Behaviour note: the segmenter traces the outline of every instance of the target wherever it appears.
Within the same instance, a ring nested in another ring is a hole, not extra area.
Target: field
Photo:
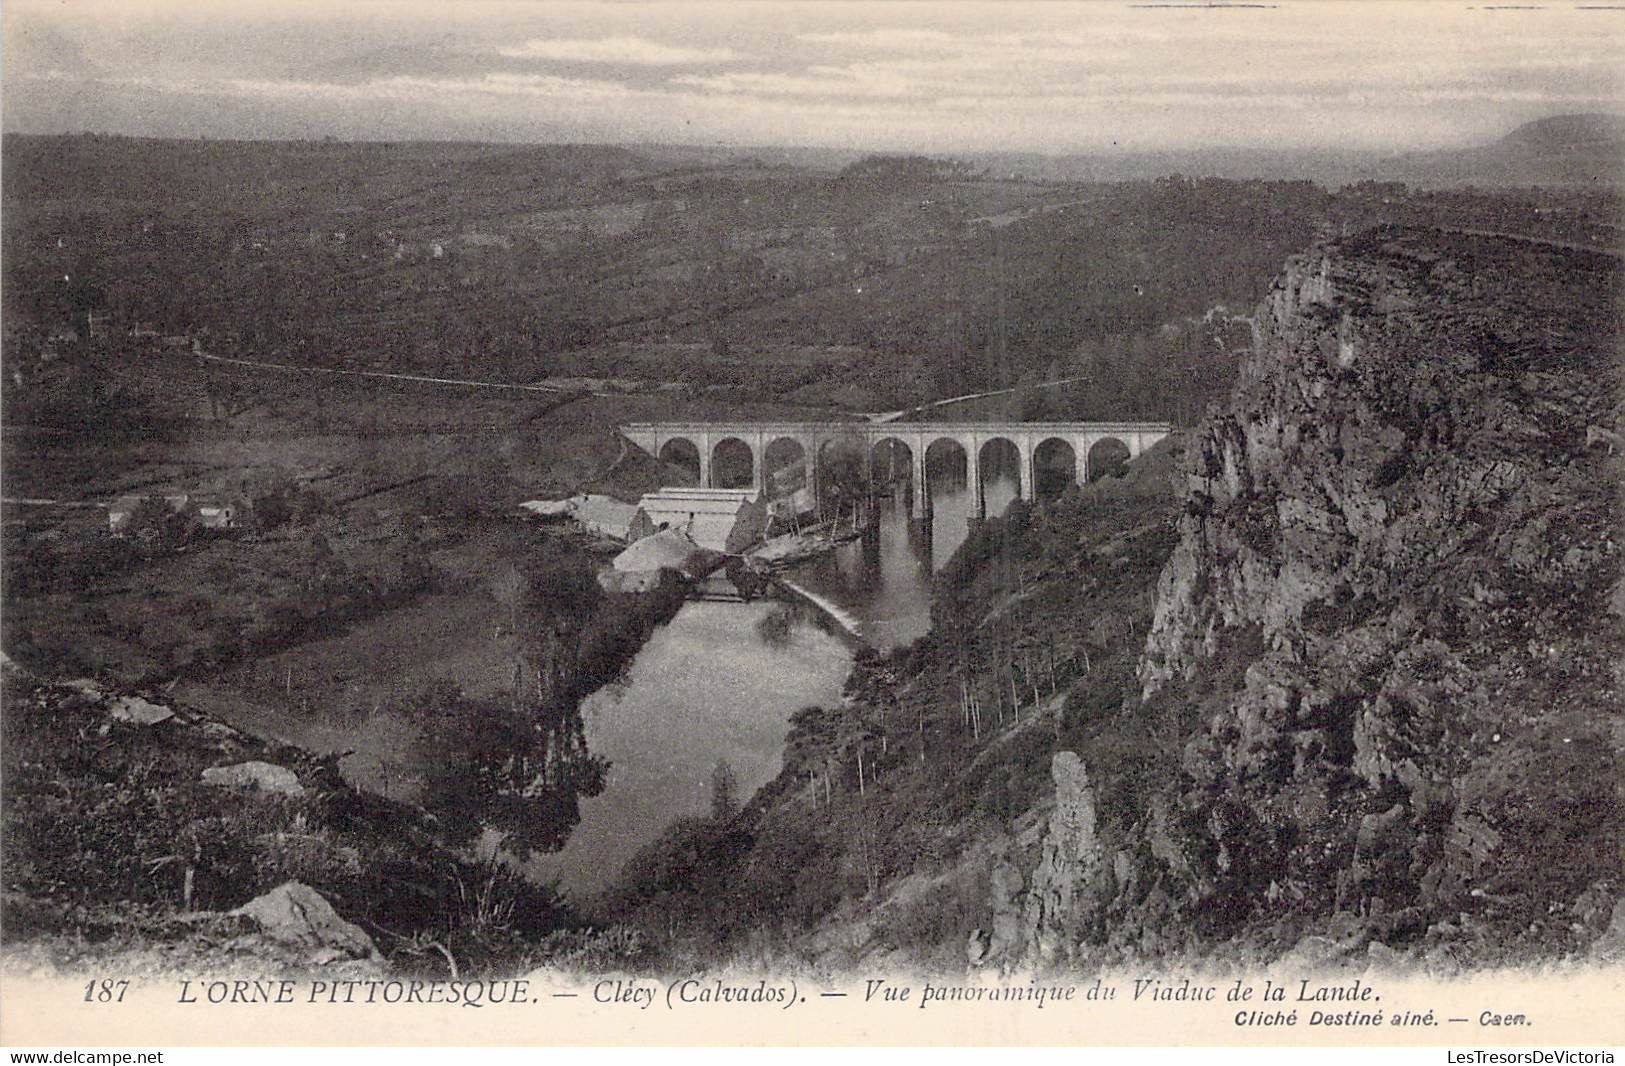
[[[493,619],[503,615],[491,585],[502,569],[538,554],[587,550],[522,521],[518,502],[591,489],[631,498],[660,481],[653,462],[618,440],[613,426],[626,420],[714,415],[784,417],[800,410],[663,395],[526,394],[324,377],[203,365],[188,355],[161,354],[116,366],[123,403],[143,411],[143,426],[121,428],[115,441],[102,433],[6,434],[7,496],[102,505],[125,494],[184,491],[202,497],[242,501],[258,515],[230,536],[196,535],[173,544],[110,537],[103,507],[26,506],[7,509],[7,653],[50,676],[96,675],[123,684],[208,696],[226,718],[323,749],[323,725],[445,678],[476,692],[506,685],[502,652],[493,650]],[[230,387],[234,412],[211,418],[204,376]],[[73,370],[77,383],[107,369],[94,362]],[[267,524],[264,513],[273,496],[287,518]]]

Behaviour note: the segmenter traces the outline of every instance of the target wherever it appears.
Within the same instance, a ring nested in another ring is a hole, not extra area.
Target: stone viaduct
[[[1090,453],[1103,441],[1114,440],[1126,447],[1131,460],[1171,432],[1171,424],[1143,422],[957,422],[717,422],[631,423],[619,427],[624,437],[662,461],[680,460],[679,451],[684,443],[698,456],[700,487],[747,487],[761,493],[767,486],[769,469],[778,470],[801,461],[806,472],[806,484],[816,489],[819,458],[829,446],[861,447],[871,470],[883,444],[890,462],[909,464],[914,517],[922,517],[927,506],[927,460],[938,463],[944,455],[963,467],[967,484],[976,491],[976,514],[983,511],[982,469],[1002,451],[1006,465],[1013,452],[1022,499],[1033,500],[1041,458],[1045,468],[1056,468],[1069,454],[1074,482],[1088,479]],[[731,450],[735,469],[749,459],[749,482],[728,486],[714,484],[713,474],[719,454]]]

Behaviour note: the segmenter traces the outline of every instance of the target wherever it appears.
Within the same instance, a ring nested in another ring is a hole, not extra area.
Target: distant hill
[[[964,156],[996,178],[1022,177],[1048,181],[1125,182],[1153,180],[1174,175],[1198,178],[1214,177],[1235,180],[1306,180],[1333,187],[1366,178],[1373,161],[1368,154],[1336,149],[1296,150],[1265,150],[1254,148],[1204,148],[1183,150],[1099,152],[1084,154],[1046,155],[1035,153],[985,153]]]
[[[1334,187],[1362,180],[1400,181],[1423,187],[1474,185],[1483,187],[1544,186],[1572,187],[1625,184],[1625,116],[1598,114],[1552,116],[1519,127],[1493,143],[1464,148],[1385,154],[1333,148],[1292,150],[1226,148],[1052,155],[1029,153],[986,153],[966,157],[995,177],[1023,176],[1041,180],[1086,181],[1138,181],[1173,175],[1237,179],[1308,180]]]
[[[1524,124],[1494,143],[1470,148],[1406,154],[1375,164],[1373,176],[1428,186],[1471,184],[1485,186],[1588,186],[1621,183],[1625,178],[1625,116],[1601,114],[1559,115]]]

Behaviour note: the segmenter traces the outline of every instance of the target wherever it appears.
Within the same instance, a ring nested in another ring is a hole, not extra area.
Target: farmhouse
[[[225,502],[212,501],[198,503],[196,510],[196,515],[200,525],[205,528],[214,529],[227,529],[236,528],[239,517],[239,510],[235,505]]]
[[[205,529],[237,529],[244,509],[234,503],[201,498],[185,493],[146,495],[126,495],[111,504],[108,511],[109,532],[116,536],[141,532],[141,527],[172,520],[183,523],[193,523]]]
[[[673,529],[685,534],[700,546],[715,551],[738,553],[758,541],[766,531],[768,514],[766,505],[751,490],[739,490],[668,487],[642,497],[628,534],[634,540],[664,529]]]

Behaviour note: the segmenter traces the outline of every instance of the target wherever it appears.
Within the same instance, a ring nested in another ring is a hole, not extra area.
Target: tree
[[[168,546],[178,544],[188,536],[192,527],[190,516],[183,512],[178,512],[161,496],[147,496],[140,499],[133,508],[125,526],[126,530],[141,539]]]
[[[263,532],[275,529],[289,522],[294,516],[294,499],[297,489],[290,477],[280,474],[244,484],[243,495],[247,500],[252,521],[256,529]]]
[[[613,655],[600,651],[604,633],[621,636],[631,631],[624,618],[601,619],[602,591],[589,567],[579,558],[547,555],[497,572],[490,591],[505,608],[514,643],[514,675],[507,700],[477,700],[448,685],[425,694],[412,704],[425,726],[420,737],[426,771],[426,806],[447,816],[446,822],[471,833],[485,828],[499,833],[502,849],[520,858],[561,848],[580,818],[579,799],[602,793],[610,764],[588,748],[579,702],[605,680],[604,658],[624,658],[624,647]]]
[[[526,579],[516,563],[510,562],[500,569],[490,580],[490,587],[494,597],[506,609],[508,617],[508,633],[517,632],[519,612],[526,599]]]
[[[424,768],[424,802],[458,838],[474,840],[486,828],[500,834],[500,847],[518,858],[561,849],[580,819],[579,799],[601,793],[607,781],[608,761],[588,752],[580,729],[548,729],[527,708],[493,700],[471,698],[452,685],[443,685],[420,695],[409,708],[421,722],[418,749]]]
[[[820,508],[826,503],[831,505],[837,517],[844,511],[856,508],[859,502],[867,498],[870,491],[866,444],[860,437],[843,436],[826,444],[819,454],[817,483]]]
[[[1040,380],[1036,369],[1030,368],[1019,375],[1014,389],[1008,397],[1007,414],[1016,421],[1038,421],[1046,417],[1049,412],[1046,390],[1039,388]]]
[[[714,820],[723,821],[731,818],[738,810],[738,783],[734,772],[725,759],[719,759],[712,771],[710,779],[711,799],[711,815]]]

